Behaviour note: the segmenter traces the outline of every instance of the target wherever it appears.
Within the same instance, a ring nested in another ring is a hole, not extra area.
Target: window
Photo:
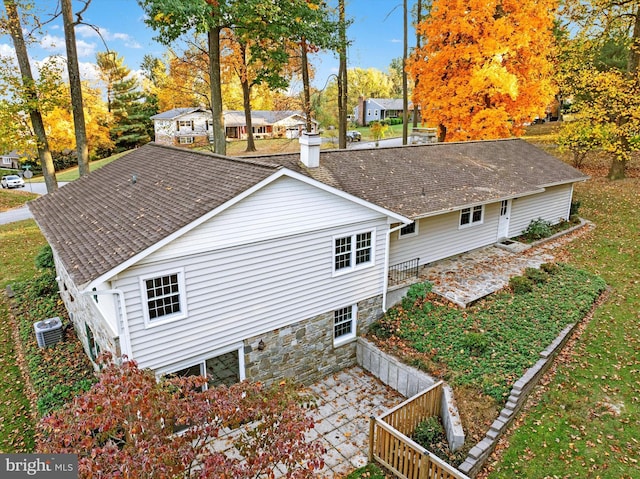
[[[179,130],[183,128],[193,130],[193,121],[189,120],[181,120],[183,121],[178,121],[178,128]]]
[[[179,143],[182,144],[193,144],[194,142],[194,137],[180,137],[179,139]]]
[[[334,238],[334,272],[345,270],[350,270],[358,266],[369,265],[373,264],[373,232],[369,231],[348,236]]]
[[[338,346],[347,342],[355,338],[356,336],[356,328],[357,306],[353,305],[354,306],[348,306],[334,311],[333,336],[334,334],[334,346]]]
[[[3,160],[3,164],[8,165],[12,164],[11,163],[11,158],[7,157],[3,157],[2,160]]]
[[[418,229],[417,222],[414,222],[401,228],[399,232],[399,237],[401,238],[411,236],[416,236],[418,232]]]
[[[465,208],[461,210],[460,217],[460,227],[470,226],[474,224],[478,224],[482,223],[483,217],[483,206],[481,205],[470,208]]]
[[[179,369],[173,369],[164,374],[171,376],[185,377],[194,376],[205,376],[208,382],[204,385],[203,390],[209,387],[215,387],[223,384],[227,386],[231,386],[245,379],[244,372],[244,363],[242,359],[242,353],[243,349],[233,345],[232,348],[223,353],[216,356],[204,356],[191,362],[183,363]]]
[[[186,316],[186,306],[184,303],[184,284],[182,271],[178,272],[172,272],[166,275],[157,277],[145,278],[141,278],[142,287],[145,297],[145,318],[148,325],[153,324],[163,323],[168,320],[178,319]]]

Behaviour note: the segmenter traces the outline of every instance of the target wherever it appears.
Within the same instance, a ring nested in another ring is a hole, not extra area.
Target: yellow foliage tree
[[[407,70],[412,77],[418,81],[413,93],[413,102],[421,107],[423,122],[438,127],[441,141],[458,141],[499,138],[522,134],[524,123],[544,113],[545,107],[552,101],[555,90],[552,80],[553,66],[551,59],[553,48],[552,27],[558,0],[434,0],[430,15],[416,27],[426,40],[424,46],[416,49],[409,60]]]
[[[106,103],[102,100],[100,91],[85,84],[83,88],[83,98],[87,138],[90,156],[95,157],[98,152],[110,151],[114,146],[109,133],[110,114],[108,113]],[[67,154],[75,148],[74,125],[70,103],[57,106],[45,114],[44,121],[50,147],[53,152]]]

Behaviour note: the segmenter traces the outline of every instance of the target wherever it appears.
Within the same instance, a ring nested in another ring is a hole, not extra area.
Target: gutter
[[[102,295],[117,295],[119,299],[121,313],[120,314],[121,318],[119,318],[117,322],[117,331],[115,332],[121,340],[121,356],[132,360],[132,355],[130,335],[128,325],[128,320],[126,311],[125,300],[123,291],[116,289],[107,290],[85,291],[80,294],[89,296]],[[123,327],[121,328],[119,319],[121,319]]]
[[[386,233],[385,255],[384,268],[383,290],[382,297],[382,307],[383,313],[387,313],[387,309],[386,305],[388,288],[389,268],[389,261],[390,239],[391,234],[412,223],[408,223],[406,224],[402,224],[394,228],[388,229]]]

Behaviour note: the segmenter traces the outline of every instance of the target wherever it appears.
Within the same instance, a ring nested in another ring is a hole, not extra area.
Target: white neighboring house
[[[151,117],[154,123],[155,142],[160,144],[180,146],[202,146],[213,142],[212,115],[210,110],[202,107],[192,107],[190,108],[177,108],[160,113]],[[276,111],[256,110],[251,112],[252,127],[254,138],[298,138],[305,130],[305,115],[298,111]],[[223,116],[225,131],[225,138],[230,139],[247,139],[247,125],[244,111],[224,111]],[[317,132],[319,122],[312,120],[313,133]]]
[[[555,223],[569,215],[573,184],[588,177],[526,142],[517,139],[356,150],[319,151],[320,137],[303,135],[301,153],[247,158],[230,158],[150,143],[57,191],[29,203],[32,213],[53,249],[61,296],[90,357],[105,349],[130,358],[160,374],[174,372],[207,374],[212,384],[247,379],[269,383],[287,376],[307,383],[355,363],[355,340],[386,310],[390,267],[409,260],[424,264],[520,234],[532,220],[541,217]],[[188,183],[176,183],[170,174],[176,163],[191,165]]]

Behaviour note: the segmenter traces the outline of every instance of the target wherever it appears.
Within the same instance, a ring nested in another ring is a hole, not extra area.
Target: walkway
[[[466,307],[479,299],[507,286],[511,277],[523,274],[526,267],[539,268],[541,264],[556,260],[556,253],[561,246],[590,230],[594,225],[587,223],[531,246],[516,243],[506,246],[489,246],[420,267],[419,273],[420,279],[430,281],[433,285],[433,291],[462,307]]]

